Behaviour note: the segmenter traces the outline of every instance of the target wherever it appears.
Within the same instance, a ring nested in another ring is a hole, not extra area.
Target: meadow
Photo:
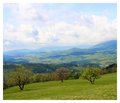
[[[117,98],[117,73],[109,73],[111,74],[106,74],[101,77],[101,78],[96,80],[95,84],[90,84],[90,82],[81,78],[74,80],[66,80],[62,83],[59,81],[54,81],[44,82],[34,83],[26,85],[23,91],[19,90],[18,86],[12,87],[4,90],[3,99],[6,100],[116,100]]]

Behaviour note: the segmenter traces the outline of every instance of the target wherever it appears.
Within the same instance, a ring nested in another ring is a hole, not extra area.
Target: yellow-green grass
[[[5,90],[4,89],[3,99],[6,100],[116,100],[117,98],[117,73],[110,73],[112,74],[107,74],[102,76],[101,78],[96,80],[95,84],[91,84],[86,80],[80,79],[82,78],[75,80],[66,80],[62,83],[59,81],[53,81],[41,83],[36,83],[25,85],[25,87],[23,91],[19,90],[18,86],[12,87]]]

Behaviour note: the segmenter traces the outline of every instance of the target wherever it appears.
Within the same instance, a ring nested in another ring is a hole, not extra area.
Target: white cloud
[[[9,45],[15,46],[17,46],[11,43],[14,43],[24,45],[24,48],[29,47],[27,48],[33,47],[38,48],[42,45],[40,44],[49,45],[69,45],[88,44],[93,44],[108,40],[117,39],[116,20],[109,20],[109,18],[105,16],[87,15],[79,15],[77,14],[77,17],[74,17],[74,13],[75,14],[72,10],[71,13],[72,14],[70,14],[73,19],[73,21],[69,21],[72,20],[72,19],[68,20],[67,14],[64,13],[60,16],[64,18],[65,19],[56,19],[57,17],[55,16],[53,16],[60,12],[58,12],[52,11],[54,12],[48,11],[50,10],[47,11],[42,8],[33,7],[32,5],[19,5],[18,8],[18,12],[17,10],[15,14],[18,14],[15,19],[17,20],[18,24],[14,25],[15,24],[4,24],[4,44],[6,47],[7,48],[11,46]],[[13,47],[16,48],[18,47]]]
[[[116,39],[116,21],[109,21],[108,18],[100,16],[91,16],[89,17],[88,15],[88,19],[90,20],[88,21],[92,22],[92,25],[90,26],[79,24],[79,22],[78,20],[78,24],[69,24],[65,22],[62,22],[56,23],[53,25],[49,26],[46,28],[44,28],[44,32],[43,30],[42,34],[47,36],[43,37],[44,38],[46,38],[46,41],[49,41],[48,38],[52,37],[52,36],[58,40],[57,42],[63,44],[81,44],[85,43],[89,44],[90,43],[94,43],[92,44],[97,43],[103,41],[109,40]],[[89,18],[93,18],[91,19],[89,19]],[[85,18],[86,20],[86,17]]]

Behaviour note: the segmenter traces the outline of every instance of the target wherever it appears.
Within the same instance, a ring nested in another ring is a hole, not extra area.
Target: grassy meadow
[[[25,87],[23,91],[19,90],[18,86],[12,87],[4,90],[3,99],[6,100],[116,100],[117,98],[117,73],[110,73],[112,74],[107,74],[102,76],[100,79],[96,80],[95,84],[91,84],[86,80],[81,79],[71,80],[65,80],[62,84],[60,81],[56,81],[44,82],[36,83],[25,85]]]

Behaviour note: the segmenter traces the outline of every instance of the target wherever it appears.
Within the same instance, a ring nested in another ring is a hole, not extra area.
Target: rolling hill
[[[4,52],[4,63],[36,63],[53,64],[71,63],[82,64],[80,65],[87,64],[96,64],[100,66],[104,66],[112,64],[117,62],[117,41],[115,40],[110,40],[112,41],[103,42],[99,44],[93,46],[87,49],[82,49],[79,47],[61,50],[50,50],[46,49],[42,50],[41,49],[33,50],[16,50]]]

